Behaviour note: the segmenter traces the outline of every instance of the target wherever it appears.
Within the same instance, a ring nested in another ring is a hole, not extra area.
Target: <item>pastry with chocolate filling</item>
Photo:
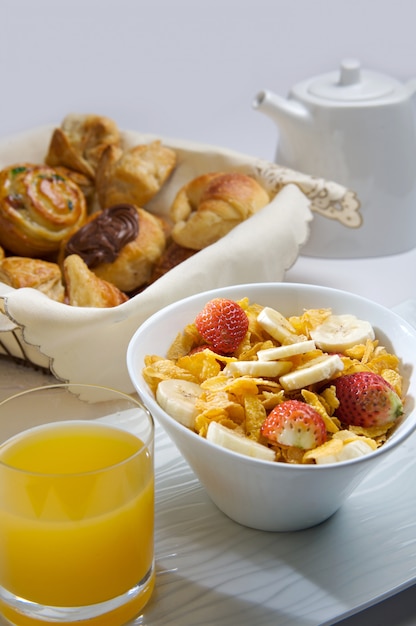
[[[99,204],[103,208],[120,203],[131,203],[142,207],[158,193],[170,175],[176,164],[176,153],[171,149],[162,145],[159,140],[146,145],[138,145],[124,151],[120,147],[110,146],[104,151],[97,168],[96,181],[96,187]]]
[[[89,221],[72,236],[64,247],[64,256],[75,254],[79,255],[96,276],[114,284],[122,291],[128,293],[149,282],[154,267],[164,251],[166,240],[164,224],[158,217],[145,210],[129,204],[121,204],[110,207],[89,217]]]
[[[79,186],[62,173],[48,166],[25,163],[19,163],[7,167],[0,171],[0,244],[11,254],[39,258],[47,258],[59,250],[62,242],[86,222],[87,211],[85,198]]]
[[[66,287],[68,303],[73,306],[82,307],[108,308],[120,305],[128,300],[127,295],[121,292],[116,286],[109,282],[98,278],[78,255],[74,254],[65,258],[64,263],[64,275]]]
[[[92,114],[79,114],[71,113],[65,117],[60,127],[54,130],[45,159],[46,164],[53,166],[63,166],[81,173],[94,180],[98,163],[105,149],[110,145],[120,145],[120,134],[117,124],[108,117]]]
[[[12,256],[3,258],[0,262],[0,281],[16,289],[23,288],[33,288],[43,293],[53,300],[60,302],[64,302],[64,289],[61,271],[59,265],[55,263],[26,257],[19,257]]]
[[[269,203],[269,196],[265,189],[252,177],[238,172],[215,172],[202,175],[192,180],[180,189],[175,198],[170,210],[170,216],[174,223],[172,231],[172,238],[179,245],[197,250],[202,249],[223,237],[235,227]]]
[[[155,266],[152,273],[151,282],[155,281],[175,267],[195,254],[198,251],[181,246],[172,240],[167,246],[161,257]]]

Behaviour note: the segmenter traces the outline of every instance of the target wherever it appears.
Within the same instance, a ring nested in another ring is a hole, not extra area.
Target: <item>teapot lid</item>
[[[374,99],[387,96],[396,90],[400,86],[399,82],[386,76],[376,73],[368,71],[362,71],[360,62],[355,59],[346,59],[341,62],[339,72],[333,72],[316,78],[311,81],[307,90],[312,95],[319,98],[352,102],[356,101]]]

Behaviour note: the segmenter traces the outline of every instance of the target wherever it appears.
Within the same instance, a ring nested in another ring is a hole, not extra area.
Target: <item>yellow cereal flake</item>
[[[401,398],[403,391],[402,386],[403,388],[403,380],[401,375],[395,370],[390,369],[386,369],[381,371],[382,376],[393,388]]]
[[[399,366],[399,359],[395,355],[389,354],[382,354],[371,359],[367,364],[371,371],[381,375],[382,371],[389,369],[397,371]]]
[[[214,393],[203,393],[200,398],[196,402],[196,409],[199,414],[207,414],[214,415],[216,411],[222,412],[231,420],[236,424],[240,424],[244,421],[245,417],[244,409],[242,405],[230,398],[226,392],[218,391]]]
[[[177,366],[190,372],[195,377],[198,382],[201,382],[212,377],[217,376],[221,370],[221,366],[214,353],[208,349],[203,351],[180,357],[177,361]]]
[[[195,420],[195,430],[201,437],[206,437],[207,432],[209,425],[211,421],[215,421],[226,427],[232,429],[236,429],[236,423],[229,419],[226,412],[222,410],[212,411],[214,410],[203,413],[197,416]]]
[[[339,406],[339,401],[336,395],[336,390],[334,384],[322,390],[319,397],[325,408],[328,414],[332,417],[335,411]]]
[[[171,345],[167,354],[167,359],[175,360],[181,356],[188,354],[191,349],[198,344],[201,339],[195,325],[193,324],[188,324],[182,332],[178,333],[175,339]]]
[[[332,311],[331,309],[310,309],[305,311],[301,316],[293,316],[288,318],[298,335],[304,335],[309,338],[310,336],[310,331],[320,325],[331,315]]]
[[[353,433],[357,435],[361,435],[374,440],[384,436],[393,426],[394,422],[384,425],[368,427],[364,427],[351,425],[349,427],[349,432]]]
[[[142,372],[144,379],[155,394],[158,385],[161,380],[170,379],[176,379],[185,380],[198,383],[199,381],[188,370],[178,367],[173,361],[155,356],[147,357],[145,361],[146,365]]]
[[[306,389],[302,389],[301,394],[306,403],[311,406],[317,411],[324,421],[327,432],[332,433],[336,433],[339,429],[337,424],[328,414],[323,403],[317,394],[310,391]]]
[[[245,420],[245,433],[247,437],[258,442],[260,438],[260,432],[261,426],[267,416],[266,411],[260,399],[256,396],[249,395],[244,398]]]
[[[283,389],[275,392],[264,389],[260,394],[260,398],[262,403],[264,407],[267,412],[271,411],[276,405],[282,402],[285,398],[285,393]]]

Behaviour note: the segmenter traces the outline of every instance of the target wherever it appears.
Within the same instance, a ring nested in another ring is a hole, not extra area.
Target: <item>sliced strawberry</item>
[[[287,447],[294,447],[309,450],[325,443],[327,436],[325,424],[322,418],[316,410],[312,407],[304,402],[297,400],[287,400],[277,405],[270,413],[264,422],[261,428],[262,435],[271,441]]]
[[[365,427],[387,425],[403,414],[403,404],[400,398],[391,385],[380,375],[370,372],[357,372],[352,374],[341,376],[334,381],[339,406],[335,414],[343,424]]]
[[[195,324],[199,333],[215,352],[226,355],[235,351],[245,336],[249,325],[249,321],[245,312],[239,304],[231,300],[223,298],[216,298],[207,303],[203,309],[195,318]]]

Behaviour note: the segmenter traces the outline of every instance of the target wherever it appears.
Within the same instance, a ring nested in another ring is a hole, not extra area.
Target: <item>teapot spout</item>
[[[283,98],[267,90],[263,90],[257,94],[252,103],[253,108],[262,112],[271,118],[276,124],[284,126],[285,122],[290,121],[294,122],[305,123],[310,121],[310,113],[300,102],[293,100]]]

